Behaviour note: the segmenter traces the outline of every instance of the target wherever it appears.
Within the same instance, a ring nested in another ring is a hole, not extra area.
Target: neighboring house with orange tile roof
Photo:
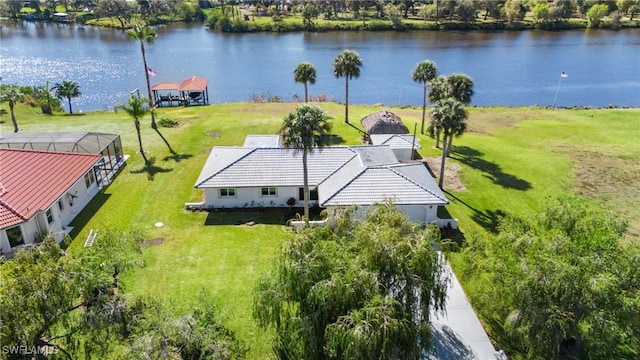
[[[102,160],[100,164],[101,171],[96,173],[98,182],[105,181],[109,183],[125,163],[127,156],[123,154],[123,150],[121,142],[120,135],[116,134],[93,132],[20,132],[18,133],[0,133],[0,148],[49,151],[60,152],[68,152],[98,154],[102,155]]]
[[[3,255],[10,255],[19,247],[32,243],[50,233],[56,235],[59,241],[63,239],[64,233],[71,230],[67,227],[73,219],[101,189],[95,178],[102,156],[95,154],[8,149],[0,149],[0,245]]]

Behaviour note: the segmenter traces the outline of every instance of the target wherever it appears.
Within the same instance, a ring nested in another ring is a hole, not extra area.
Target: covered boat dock
[[[209,103],[208,88],[208,80],[201,77],[193,76],[186,79],[179,84],[175,82],[162,82],[155,84],[151,87],[154,104],[159,107],[183,106],[196,105],[205,105]]]

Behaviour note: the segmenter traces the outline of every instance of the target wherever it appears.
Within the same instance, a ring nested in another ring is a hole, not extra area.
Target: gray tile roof
[[[348,164],[323,182],[318,189],[320,206],[370,205],[391,199],[396,205],[443,205],[448,204],[446,197],[438,187],[425,166],[419,162],[409,164],[402,164],[374,166],[359,169],[352,164]]]
[[[392,149],[411,149],[413,145],[415,149],[421,149],[420,142],[420,138],[415,138],[415,145],[414,142],[414,136],[407,134],[374,134],[370,135],[372,145],[388,145]]]
[[[398,162],[397,158],[389,146],[376,146],[366,145],[364,146],[355,146],[351,147],[359,156],[361,166],[370,166],[381,165],[394,164]]]
[[[302,153],[282,148],[251,148],[229,147],[214,147],[211,152],[196,183],[195,188],[281,186],[303,186],[303,176]],[[348,147],[328,147],[321,150],[316,150],[308,155],[309,185],[315,185],[319,183],[349,160],[357,155],[355,151]]]
[[[281,140],[279,135],[247,135],[244,142],[243,147],[282,147]]]
[[[380,146],[341,146],[329,147],[309,153],[308,163],[309,171],[309,185],[318,187],[319,201],[322,206],[333,205],[369,205],[391,199],[398,205],[443,205],[449,203],[423,163],[399,164],[390,146]],[[251,187],[268,187],[303,186],[302,153],[282,148],[214,147],[211,152],[195,185],[196,188]]]

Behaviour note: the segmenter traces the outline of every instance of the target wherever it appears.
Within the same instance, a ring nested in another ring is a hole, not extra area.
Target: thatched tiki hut
[[[382,110],[364,117],[361,119],[361,123],[365,132],[369,135],[376,134],[409,134],[409,129],[405,126],[400,117],[386,110]]]

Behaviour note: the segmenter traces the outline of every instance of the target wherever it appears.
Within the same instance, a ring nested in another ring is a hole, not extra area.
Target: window
[[[310,189],[309,196],[309,200],[312,201],[317,201],[318,199],[318,193],[317,188],[312,188],[314,189]],[[304,188],[299,188],[299,199],[300,201],[304,201]]]
[[[235,197],[236,193],[234,188],[224,188],[220,189],[220,197]]]
[[[277,195],[276,188],[274,187],[263,187],[261,190],[262,197],[263,196],[275,196]]]
[[[92,170],[87,173],[84,175],[85,183],[86,187],[89,188],[95,181],[95,177],[93,171],[94,170]]]
[[[59,210],[62,211],[64,210],[64,204],[62,200],[59,200],[58,203]]]
[[[22,234],[22,232],[20,226],[16,226],[6,230],[7,238],[8,236],[9,243],[12,248],[20,245],[24,244],[24,240]]]
[[[50,208],[46,210],[45,214],[47,218],[47,220],[49,224],[53,223],[54,219],[53,218],[53,214],[51,208]]]

